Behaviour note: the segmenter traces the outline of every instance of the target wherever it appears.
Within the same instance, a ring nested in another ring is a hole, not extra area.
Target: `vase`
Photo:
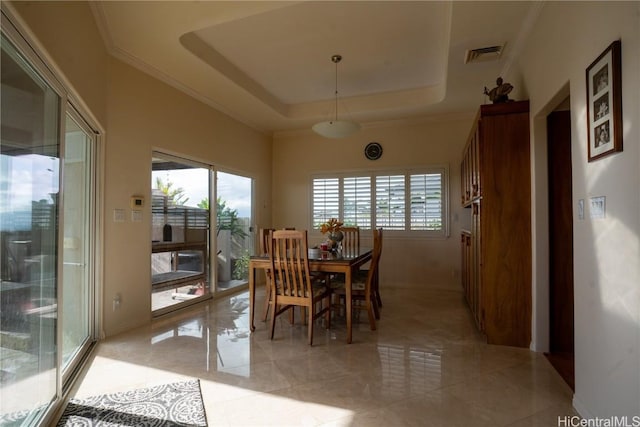
[[[339,231],[330,232],[328,236],[329,239],[337,243],[339,243],[343,240],[344,236],[343,232],[338,230]]]
[[[340,231],[333,231],[328,234],[328,243],[332,252],[337,252],[341,250],[341,242],[344,238],[344,234]]]

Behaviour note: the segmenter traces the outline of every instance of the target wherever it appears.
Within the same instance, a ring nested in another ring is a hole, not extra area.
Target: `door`
[[[569,385],[574,389],[574,320],[573,297],[573,243],[571,141],[571,132],[570,111],[555,111],[547,117],[548,147],[549,214],[549,261],[550,275],[549,279],[550,293],[550,351],[547,356],[552,364]]]
[[[94,334],[93,330],[94,306],[93,253],[95,222],[94,160],[96,135],[73,109],[68,110],[65,125],[65,140],[63,162],[63,204],[62,296],[62,358],[63,374],[65,381],[79,361],[80,357],[92,342]]]
[[[163,153],[155,152],[152,159],[151,192],[152,217],[151,290],[152,311],[155,317],[176,309],[210,297],[209,262],[209,224],[210,166]]]
[[[0,418],[10,419],[18,414],[27,418],[22,425],[36,424],[58,395],[57,337],[58,255],[58,234],[60,155],[60,121],[62,102],[59,90],[51,85],[51,79],[44,77],[45,70],[34,65],[13,42],[6,36],[4,22],[1,48],[2,76],[1,104],[0,175],[0,324],[2,335],[0,350]]]
[[[215,189],[216,199],[216,243],[217,291],[223,291],[248,284],[248,269],[249,257],[253,253],[252,202],[253,179],[248,177],[220,171],[216,171]]]

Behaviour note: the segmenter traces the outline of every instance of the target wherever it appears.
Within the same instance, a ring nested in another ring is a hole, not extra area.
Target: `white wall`
[[[312,174],[332,172],[402,168],[436,165],[449,165],[450,210],[451,226],[449,239],[402,238],[389,231],[385,232],[384,252],[381,261],[381,289],[402,286],[431,286],[461,291],[460,278],[460,228],[463,218],[470,216],[469,210],[460,207],[460,163],[463,149],[475,115],[474,111],[467,114],[365,126],[362,131],[346,139],[325,139],[309,131],[277,134],[274,139],[273,154],[273,189],[273,209],[274,227],[292,226],[310,230],[310,244],[322,241],[321,233],[311,231],[311,206],[310,181]],[[380,160],[372,161],[365,158],[363,151],[367,143],[373,141],[380,142],[383,148],[383,154]]]
[[[518,62],[531,103],[533,159],[534,179],[534,234],[540,238],[536,252],[535,327],[534,346],[543,351],[548,344],[548,288],[546,259],[548,251],[543,240],[547,229],[545,213],[546,179],[539,176],[546,171],[546,130],[544,120],[549,110],[570,93],[571,101],[573,189],[574,207],[579,199],[584,199],[587,206],[590,196],[606,196],[606,219],[590,219],[587,208],[585,220],[579,220],[574,209],[575,383],[574,407],[585,417],[599,417],[640,415],[640,189],[640,62],[640,2],[550,2],[545,4],[530,38]],[[585,69],[616,39],[622,39],[622,54],[624,151],[591,163],[587,162],[586,88]]]

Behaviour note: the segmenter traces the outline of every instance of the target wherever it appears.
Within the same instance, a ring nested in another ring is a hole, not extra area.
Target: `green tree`
[[[190,198],[186,197],[184,188],[180,187],[176,188],[173,187],[174,183],[169,180],[165,183],[161,177],[156,177],[156,188],[162,192],[166,196],[170,204],[184,206],[189,199]]]
[[[210,199],[206,198],[202,200],[197,204],[197,207],[207,210],[209,210],[209,200]]]
[[[216,217],[217,235],[223,230],[230,230],[232,236],[239,238],[244,238],[249,236],[244,230],[239,220],[238,214],[236,209],[232,209],[227,206],[225,200],[224,202],[219,196],[216,201],[217,208],[216,213]],[[198,203],[197,207],[209,210],[209,199],[205,198]]]

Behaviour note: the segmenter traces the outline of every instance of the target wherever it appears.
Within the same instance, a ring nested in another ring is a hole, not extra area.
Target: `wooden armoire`
[[[469,229],[464,229],[461,236],[462,256],[462,283],[468,303],[478,327],[485,335],[488,343],[492,344],[529,347],[531,339],[532,295],[531,274],[531,188],[529,122],[529,101],[518,101],[499,104],[481,105],[463,153],[461,168],[462,204],[470,214]]]

